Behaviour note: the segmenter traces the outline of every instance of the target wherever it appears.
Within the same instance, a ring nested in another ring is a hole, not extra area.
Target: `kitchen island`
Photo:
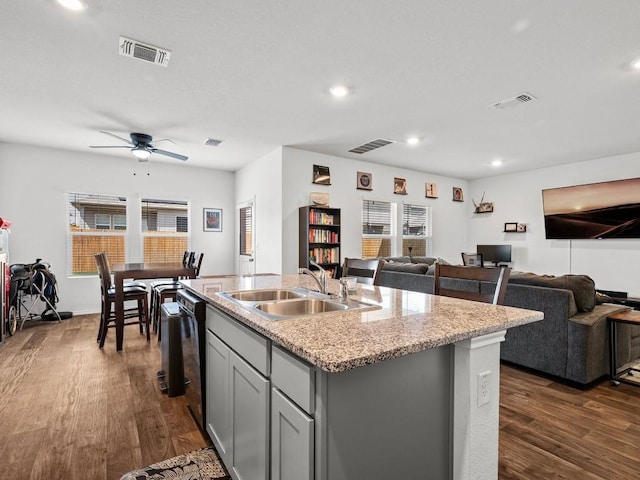
[[[316,288],[315,282],[307,275],[262,275],[245,277],[218,277],[182,281],[187,288],[207,301],[207,429],[232,476],[237,479],[312,479],[319,480],[412,478],[497,479],[499,368],[499,348],[506,329],[543,319],[542,313],[361,284],[352,298],[369,304],[362,309],[321,313],[277,320],[269,319],[219,293],[267,289]],[[340,283],[331,279],[328,292],[337,293]]]

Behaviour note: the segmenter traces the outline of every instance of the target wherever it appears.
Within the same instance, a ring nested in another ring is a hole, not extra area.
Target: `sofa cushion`
[[[420,263],[409,263],[389,262],[385,262],[382,267],[383,270],[409,273],[420,274],[425,274],[429,268],[428,265]]]
[[[569,274],[560,276],[544,275],[540,275],[529,272],[512,272],[509,279],[509,283],[539,286],[551,288],[559,288],[569,290],[573,292],[577,310],[581,312],[588,312],[594,309],[596,300],[595,289],[595,282],[588,275],[579,275]]]

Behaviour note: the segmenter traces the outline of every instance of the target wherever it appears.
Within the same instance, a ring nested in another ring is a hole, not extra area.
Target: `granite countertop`
[[[353,299],[368,303],[371,307],[364,310],[331,312],[276,320],[269,320],[220,295],[219,292],[260,289],[302,287],[316,290],[317,284],[308,275],[288,274],[283,275],[229,276],[210,277],[181,281],[187,288],[239,321],[316,366],[328,372],[339,372],[420,351],[445,345],[541,320],[543,316],[542,312],[487,304],[384,287],[358,284],[357,293],[350,295]],[[328,291],[335,294],[339,288],[338,280],[329,280]]]

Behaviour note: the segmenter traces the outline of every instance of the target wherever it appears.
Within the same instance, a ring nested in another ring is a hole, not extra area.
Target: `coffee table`
[[[610,372],[611,384],[616,386],[623,382],[635,385],[640,387],[640,379],[633,381],[628,378],[630,377],[634,378],[634,372],[640,372],[640,369],[633,367],[627,368],[620,372],[616,372],[616,355],[617,333],[617,324],[622,323],[640,326],[640,311],[636,310],[628,310],[626,311],[618,312],[608,316],[607,319],[609,325],[610,341]]]

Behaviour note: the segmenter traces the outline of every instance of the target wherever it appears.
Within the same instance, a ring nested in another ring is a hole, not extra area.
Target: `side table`
[[[609,326],[610,342],[610,372],[611,384],[616,386],[623,382],[635,385],[640,387],[640,379],[637,381],[631,381],[626,377],[633,377],[635,372],[640,372],[640,369],[633,367],[625,369],[618,373],[616,370],[616,355],[617,333],[617,323],[623,323],[640,326],[640,311],[634,310],[629,310],[615,313],[607,317]]]

